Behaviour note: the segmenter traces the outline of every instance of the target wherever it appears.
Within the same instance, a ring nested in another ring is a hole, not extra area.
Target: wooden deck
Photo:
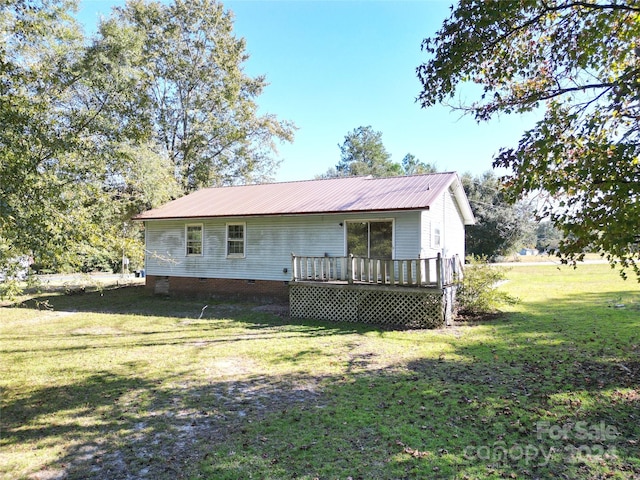
[[[457,257],[448,258],[438,257],[419,259],[387,260],[353,257],[320,257],[292,255],[292,280],[290,284],[290,307],[292,317],[377,324],[401,328],[437,328],[450,323],[455,301],[456,284],[462,275],[462,265]]]

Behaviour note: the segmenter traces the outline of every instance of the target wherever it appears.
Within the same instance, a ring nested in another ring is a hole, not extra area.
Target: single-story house
[[[365,177],[343,177],[317,180],[206,188],[187,195],[158,208],[137,215],[134,219],[145,223],[146,260],[146,286],[158,293],[199,293],[228,296],[289,298],[291,284],[301,280],[346,280],[347,269],[352,276],[351,262],[348,270],[344,258],[370,259],[366,265],[370,275],[374,259],[381,266],[375,277],[389,280],[389,271],[382,271],[386,261],[393,261],[442,257],[465,259],[464,226],[474,223],[474,217],[457,173],[432,174],[383,178]],[[408,276],[413,275],[413,283],[420,283],[416,276],[419,266],[404,265],[404,269],[391,276],[409,283]],[[343,258],[332,267],[322,259]],[[426,266],[420,274],[424,278]]]

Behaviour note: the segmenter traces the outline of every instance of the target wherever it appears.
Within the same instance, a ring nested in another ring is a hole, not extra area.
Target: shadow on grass
[[[155,395],[153,384],[141,378],[120,376],[105,372],[87,377],[78,382],[39,389],[3,402],[3,434],[0,443],[7,452],[14,446],[29,444],[38,449],[54,447],[62,452],[60,458],[36,471],[29,472],[22,478],[89,478],[99,471],[102,478],[124,478],[118,469],[121,461],[113,456],[103,463],[100,459],[113,453],[115,445],[119,443],[122,432],[133,431],[137,415],[120,400],[131,392],[143,390]]]
[[[593,363],[614,365],[627,375],[631,374],[632,381],[638,381],[637,372],[629,372],[623,359],[630,357],[634,360],[640,352],[640,291],[628,290],[613,294],[586,293],[577,298],[550,298],[543,302],[526,302],[526,314],[512,313],[482,325],[489,328],[489,338],[469,344],[458,345],[456,353],[465,357],[470,361],[505,362],[527,358],[532,371],[537,370],[536,363],[543,362],[552,369],[565,365],[585,363],[583,370],[587,376],[590,370],[587,365]]]
[[[181,375],[156,381],[138,376],[135,364],[129,365],[130,374],[104,372],[64,385],[47,387],[9,400],[3,408],[3,448],[29,443],[41,445],[60,444],[61,455],[41,468],[62,478],[204,478],[219,479],[256,478],[328,478],[379,479],[402,478],[639,478],[640,454],[638,450],[640,398],[640,320],[632,308],[615,310],[608,295],[587,295],[581,299],[560,299],[527,306],[527,315],[516,313],[482,325],[491,333],[480,340],[451,339],[452,351],[438,359],[426,357],[375,369],[375,350],[355,352],[339,374],[325,376],[309,374],[268,375],[250,371],[238,381],[181,380]],[[257,314],[248,306],[220,306],[231,320],[243,324],[242,337],[210,341],[242,341],[252,339],[252,330],[282,326],[281,335],[324,336],[376,332],[374,327],[318,322],[286,322],[271,315]],[[76,310],[130,313],[126,305],[135,305],[135,314],[177,316],[194,307],[194,302],[164,300],[145,309],[146,299],[127,298],[128,293],[111,301],[91,297],[84,307],[75,302]],[[274,357],[275,362],[300,362],[328,356],[321,347],[308,347]],[[64,423],[53,424],[51,417],[63,410],[69,412]],[[173,343],[187,345],[200,337],[186,334]],[[137,345],[166,345],[161,341],[136,339]],[[638,292],[621,292],[627,298],[638,299]],[[28,472],[25,476],[37,477],[38,472]]]
[[[281,340],[283,333],[266,330],[272,326],[268,324],[248,328],[262,329],[261,331],[239,335],[217,333],[217,328],[181,328],[179,334],[167,331],[145,332],[123,332],[108,334],[103,333],[93,334],[71,334],[68,339],[77,339],[79,344],[63,346],[57,345],[52,345],[47,341],[61,338],[56,334],[44,334],[39,337],[42,341],[38,347],[19,348],[3,347],[2,352],[7,354],[26,353],[40,353],[44,354],[56,352],[61,353],[117,349],[121,347],[120,340],[124,335],[131,339],[127,347],[131,348],[150,347],[173,347],[180,346],[191,347],[195,346],[200,347],[214,346],[218,344],[227,344],[240,343],[252,340],[261,341],[272,339]],[[344,329],[305,327],[301,330],[286,334],[291,340],[311,337],[345,335],[357,332]],[[278,356],[278,362],[297,362],[310,355],[316,355],[320,350],[314,350]],[[23,337],[19,335],[4,335],[5,341],[18,340]],[[202,339],[208,333],[210,338]],[[86,341],[82,342],[83,337]]]
[[[153,392],[153,385],[139,378],[118,376],[105,372],[88,377],[79,382],[66,385],[58,385],[36,390],[27,395],[15,398],[3,406],[3,417],[4,429],[2,443],[13,444],[54,436],[67,436],[71,439],[85,437],[84,432],[91,432],[95,427],[91,425],[82,426],[73,421],[66,424],[50,425],[46,420],[53,414],[62,411],[72,412],[71,417],[77,419],[106,407],[110,410],[105,430],[117,430],[124,422],[124,414],[114,406],[122,395],[134,389],[148,389]],[[90,439],[98,440],[97,436]]]
[[[62,294],[33,298],[20,303],[17,307],[49,311],[84,312],[88,313],[137,315],[157,317],[169,317],[187,320],[223,318],[241,322],[250,328],[273,327],[279,325],[298,325],[320,333],[334,334],[345,333],[364,333],[385,330],[385,327],[347,322],[332,322],[284,318],[263,309],[259,304],[199,298],[158,296],[150,293],[142,286],[109,288],[102,291],[68,295]]]
[[[315,378],[292,375],[278,379],[256,374],[242,381],[226,381],[186,384],[178,379],[171,386],[144,378],[103,372],[69,384],[42,388],[4,402],[3,409],[3,433],[0,445],[8,451],[17,446],[28,444],[37,449],[56,447],[61,453],[54,461],[41,465],[38,470],[30,471],[20,478],[110,479],[119,478],[188,478],[196,472],[199,464],[209,451],[246,432],[248,427],[272,414],[293,410],[303,404],[305,409],[317,404],[320,397]]]
[[[359,375],[324,378],[322,396],[314,403],[285,407],[282,412],[273,412],[226,437],[225,446],[207,452],[200,470],[204,478],[226,479],[239,478],[353,478],[368,479],[413,478],[637,478],[640,474],[640,456],[636,444],[640,429],[636,420],[640,403],[640,391],[621,387],[628,384],[628,377],[614,368],[606,372],[608,379],[601,389],[613,388],[613,395],[602,395],[595,386],[589,394],[573,395],[583,387],[572,385],[573,371],[555,379],[553,395],[531,395],[532,386],[523,388],[524,380],[518,378],[518,370],[525,368],[526,362],[495,366],[483,363],[467,364],[452,361],[420,360],[409,364],[406,369],[371,371]]]
[[[8,403],[3,409],[3,449],[28,442],[41,448],[57,444],[61,456],[23,478],[38,478],[39,473],[48,472],[49,478],[154,478],[158,479],[191,478],[345,478],[378,479],[401,478],[599,478],[615,471],[626,479],[640,476],[640,456],[635,442],[640,433],[636,417],[640,407],[638,391],[620,391],[613,404],[597,397],[591,405],[580,405],[565,377],[557,380],[557,393],[567,393],[560,401],[523,391],[522,380],[485,364],[461,365],[453,361],[422,360],[410,363],[406,369],[369,371],[363,374],[321,377],[294,375],[280,377],[256,376],[240,381],[167,386],[138,377],[100,373],[73,384],[42,389]],[[63,424],[50,421],[61,410],[69,411]],[[627,381],[613,370],[608,385]]]
[[[130,347],[191,346],[195,343],[202,347],[223,343],[238,343],[253,339],[257,340],[280,339],[284,334],[293,339],[313,337],[360,334],[381,331],[382,327],[344,322],[331,322],[284,318],[264,311],[254,303],[235,303],[216,300],[204,301],[200,299],[163,297],[151,295],[141,287],[122,287],[81,294],[44,296],[22,302],[17,307],[41,311],[43,315],[61,312],[68,314],[95,313],[99,314],[132,315],[158,319],[158,324],[167,319],[175,323],[177,329],[163,329],[139,331],[128,329],[126,325],[117,330],[95,332],[94,329],[79,329],[70,333],[69,338],[81,340],[86,337],[86,342],[74,342],[70,345],[51,344],[45,340],[61,338],[57,332],[38,334],[43,341],[39,346],[26,349],[6,347],[2,350],[6,353],[61,352],[117,348],[120,338],[125,335],[132,339]],[[305,356],[304,351],[293,355],[284,354],[278,361],[295,361]],[[6,341],[23,339],[22,333],[17,331],[14,335],[4,335]],[[233,322],[237,328],[242,330],[241,335],[229,328],[229,322]]]

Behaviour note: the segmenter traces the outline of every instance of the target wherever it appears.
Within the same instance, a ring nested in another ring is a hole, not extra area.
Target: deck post
[[[455,281],[459,283],[460,282],[462,281],[464,268],[463,264],[458,254],[456,254],[455,257]]]
[[[353,254],[349,254],[348,258],[347,259],[347,280],[349,284],[353,284],[354,279],[353,278],[353,261],[354,259]]]
[[[291,272],[292,276],[292,281],[296,281],[297,279],[296,259],[294,252],[291,252],[292,264],[292,268]]]
[[[442,290],[443,286],[443,277],[442,279],[443,271],[443,260],[440,252],[437,254],[436,265],[436,276],[437,288]]]

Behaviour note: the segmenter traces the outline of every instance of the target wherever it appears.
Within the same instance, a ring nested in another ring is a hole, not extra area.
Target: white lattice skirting
[[[419,288],[317,283],[311,282],[291,282],[289,291],[291,316],[295,318],[356,322],[404,328],[438,328],[450,322],[454,295],[453,287],[448,287],[443,290],[432,288]]]

